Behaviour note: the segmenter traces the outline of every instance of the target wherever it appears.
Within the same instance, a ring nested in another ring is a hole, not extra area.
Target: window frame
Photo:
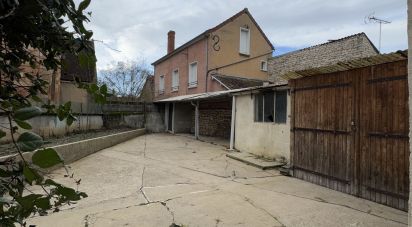
[[[268,70],[268,62],[264,60],[261,60],[260,65],[260,70],[264,72],[267,72]],[[262,67],[263,65],[262,66],[263,62],[265,67]]]
[[[196,88],[198,84],[198,62],[196,61],[192,61],[194,62],[189,63],[188,68],[188,88]],[[195,79],[196,79],[195,81],[191,81],[191,75],[192,71],[191,70],[191,66],[193,65],[196,64],[196,75]]]
[[[241,55],[245,55],[249,56],[250,54],[250,40],[251,32],[250,28],[240,27],[240,31],[239,36],[240,34],[239,45],[239,52]],[[247,38],[246,42],[247,40],[246,50],[242,50],[241,47],[242,49],[242,31],[247,31]]]
[[[159,76],[159,95],[160,95],[164,94],[165,90],[165,75],[163,74]]]
[[[288,120],[288,97],[289,95],[287,90],[272,90],[274,91],[266,92],[260,92],[253,95],[253,106],[254,114],[253,119],[255,123],[262,123],[283,124],[287,124]],[[285,105],[285,121],[280,122],[277,120],[276,113],[276,103],[277,93],[280,92],[285,92],[285,98],[286,96]],[[265,95],[266,93],[270,93],[273,92],[273,112],[272,117],[273,115],[273,121],[265,121]],[[258,96],[262,96],[261,105],[262,110],[258,110],[259,106],[258,101]]]
[[[179,90],[180,76],[179,72],[179,68],[177,68],[172,71],[172,83],[171,88],[172,92],[175,92]],[[175,79],[176,74],[178,76]],[[176,79],[176,83],[175,85],[175,81]],[[175,72],[176,72],[178,73],[175,74]]]

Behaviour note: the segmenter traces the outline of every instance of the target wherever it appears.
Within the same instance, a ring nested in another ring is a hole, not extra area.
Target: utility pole
[[[382,32],[382,24],[388,24],[392,22],[390,21],[384,20],[376,17],[375,18],[374,13],[371,14],[365,18],[365,24],[372,23],[379,23],[379,49],[378,47],[379,52],[381,52],[381,48]]]

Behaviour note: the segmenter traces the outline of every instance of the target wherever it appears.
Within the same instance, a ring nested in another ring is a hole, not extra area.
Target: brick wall
[[[217,137],[230,138],[231,122],[231,101],[216,101],[214,102],[201,102],[199,109],[199,134],[202,136],[210,136]],[[192,133],[194,133],[195,117],[193,112],[192,119]]]
[[[378,54],[376,49],[363,32],[359,34],[355,35],[331,42],[315,46],[289,53],[269,59],[268,66],[269,80],[278,84],[285,83],[286,82],[279,76],[287,72],[301,70],[316,67],[320,67],[335,63],[352,59],[366,57]]]

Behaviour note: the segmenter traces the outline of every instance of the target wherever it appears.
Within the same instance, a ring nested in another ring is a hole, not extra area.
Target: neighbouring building
[[[251,90],[234,93],[236,100],[236,111],[234,141],[234,147],[238,150],[252,153],[256,155],[287,162],[290,162],[291,97],[291,93],[287,85],[287,81],[279,77],[289,72],[321,66],[325,66],[340,61],[345,61],[360,57],[377,55],[377,50],[364,33],[361,33],[336,40],[295,51],[269,59],[269,80],[275,83],[267,86],[258,87]]]
[[[231,125],[232,99],[228,96],[215,96],[214,94],[254,86],[262,86],[267,80],[267,60],[272,54],[274,47],[246,8],[215,27],[207,30],[176,49],[174,48],[175,32],[171,30],[168,34],[168,51],[166,55],[153,63],[154,69],[155,101],[159,103],[166,103],[165,114],[165,120],[168,131],[176,133],[193,133],[197,136],[202,135],[229,138]]]
[[[269,80],[277,84],[283,84],[288,82],[279,77],[283,74],[289,71],[303,70],[309,68],[325,66],[339,62],[357,58],[368,57],[380,53],[364,32],[352,35],[342,38],[328,41],[329,42],[309,47],[270,58],[268,62]]]

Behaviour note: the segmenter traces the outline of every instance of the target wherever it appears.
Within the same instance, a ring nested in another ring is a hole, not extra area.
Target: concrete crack
[[[170,214],[172,218],[172,223],[175,224],[175,217],[174,213],[167,204],[167,202],[160,202],[160,204],[164,206]]]
[[[271,217],[277,222],[279,223],[281,227],[286,227],[280,220],[265,209],[257,206],[252,200],[247,197],[244,197],[244,200],[257,209],[262,211]]]
[[[92,219],[94,215],[93,214],[89,214],[85,216],[84,219],[84,227],[89,227],[89,225],[93,224],[93,221],[90,219]]]
[[[213,176],[225,179],[229,178],[229,176],[224,176],[216,174],[203,171],[195,169],[189,168],[190,167],[178,166],[181,168],[197,172]]]
[[[386,220],[405,225],[406,223],[396,220],[377,215],[377,214],[372,213],[368,210],[369,211],[366,211],[352,207],[348,205],[335,203],[333,202],[329,202],[325,200],[320,200],[315,198],[311,198],[297,195],[284,192],[276,191],[262,188],[249,184],[244,183],[234,180],[232,180],[233,182],[238,183],[243,185],[248,186],[261,190],[272,192],[276,193],[290,196],[303,199],[309,200],[321,203],[325,203],[328,204],[342,207],[350,209],[356,211],[360,212]]]
[[[150,201],[146,195],[144,191],[144,176],[146,167],[144,165],[141,177],[141,185],[139,189],[139,190],[143,196],[146,201],[147,202],[149,203]]]

